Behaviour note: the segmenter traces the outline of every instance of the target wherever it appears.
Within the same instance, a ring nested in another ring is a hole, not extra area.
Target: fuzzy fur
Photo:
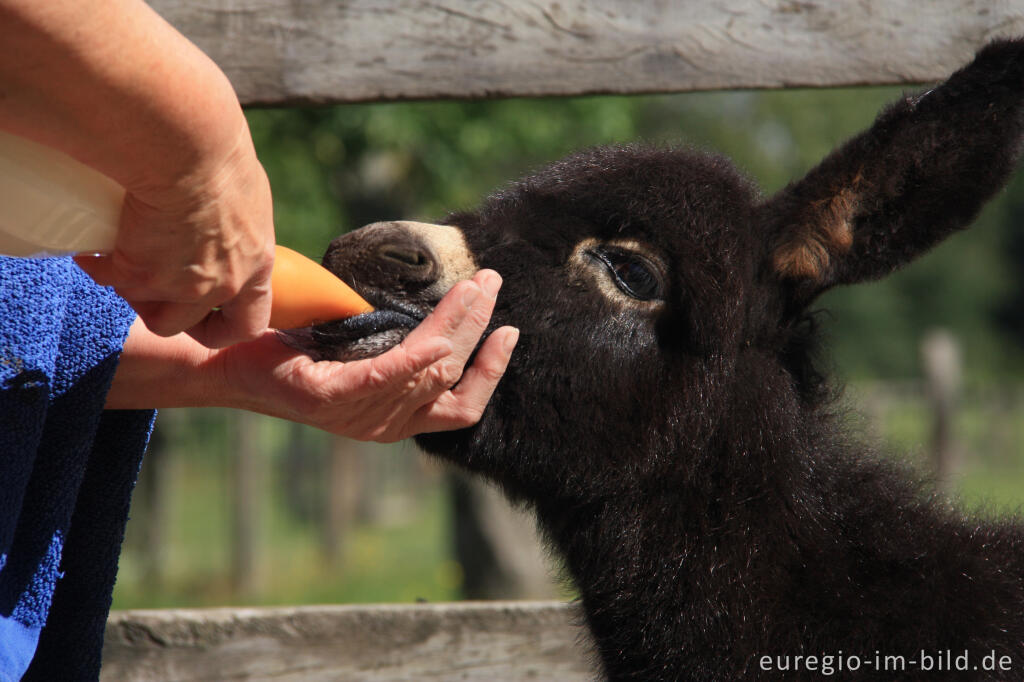
[[[827,287],[877,278],[903,265],[955,230],[965,227],[1014,169],[1021,138],[1024,43],[999,41],[982,51],[973,63],[927,94],[904,98],[882,113],[871,128],[838,149],[801,180],[767,199],[724,158],[697,151],[636,146],[594,149],[556,163],[489,197],[477,211],[454,214],[444,222],[460,228],[478,264],[501,272],[505,283],[491,324],[519,326],[522,340],[480,423],[470,429],[417,437],[423,449],[500,484],[512,499],[529,505],[575,583],[605,674],[612,680],[822,679],[820,672],[766,673],[759,666],[764,655],[903,655],[968,650],[975,665],[990,651],[1013,658],[1010,672],[849,672],[838,679],[1024,680],[1024,530],[1019,521],[970,518],[951,508],[890,459],[880,457],[851,434],[831,403],[832,390],[813,360],[816,335],[808,307]],[[663,261],[664,302],[653,308],[612,300],[567,265],[581,240],[636,242]],[[373,265],[327,261],[337,273],[374,289]],[[335,252],[359,242],[359,231],[339,240]]]

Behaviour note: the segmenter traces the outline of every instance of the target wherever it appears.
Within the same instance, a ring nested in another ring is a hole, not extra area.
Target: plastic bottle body
[[[114,248],[125,192],[118,183],[57,150],[0,130],[0,256],[39,257],[76,253],[110,253]],[[312,322],[349,317],[374,309],[342,281],[319,265],[290,250],[289,254],[275,260],[274,293],[271,314],[272,323],[279,328],[309,326]]]
[[[15,256],[44,256],[83,252],[108,252],[113,250],[125,192],[120,185],[106,176],[84,165],[62,152],[0,130],[0,254]]]

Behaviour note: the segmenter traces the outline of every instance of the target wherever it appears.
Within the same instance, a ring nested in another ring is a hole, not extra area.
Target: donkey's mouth
[[[278,331],[282,341],[318,360],[355,360],[379,355],[398,344],[429,315],[445,294],[459,281],[471,278],[478,269],[459,228],[451,226],[399,221],[389,221],[369,225],[341,236],[331,242],[322,260],[324,267],[354,288],[374,308],[372,312],[346,319],[327,322],[300,329]]]
[[[351,361],[379,355],[400,343],[426,316],[429,311],[421,310],[416,306],[388,297],[367,297],[376,306],[373,311],[349,318],[322,323],[304,328],[278,331],[278,335],[284,343],[308,354],[315,360]]]

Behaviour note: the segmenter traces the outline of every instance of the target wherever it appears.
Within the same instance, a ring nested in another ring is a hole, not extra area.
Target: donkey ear
[[[772,239],[771,266],[776,276],[793,284],[800,298],[809,300],[831,286],[878,278],[895,270],[974,219],[983,204],[1005,183],[1017,161],[1024,123],[1024,40],[994,42],[979,52],[974,61],[933,90],[897,101],[880,114],[873,126],[834,151],[804,177],[767,200],[760,208]]]

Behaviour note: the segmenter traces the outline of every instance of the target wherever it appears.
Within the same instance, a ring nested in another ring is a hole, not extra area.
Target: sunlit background
[[[459,478],[406,443],[388,446],[357,443],[281,421],[229,410],[167,410],[162,413],[138,483],[115,595],[114,608],[267,604],[440,601],[473,598],[565,596],[572,587],[553,583],[554,570],[531,540],[529,520],[510,514],[493,491]],[[317,258],[337,234],[380,219],[435,219],[452,210],[472,207],[483,195],[531,169],[585,146],[643,140],[712,148],[727,154],[769,193],[802,174],[838,143],[870,124],[878,110],[901,90],[873,89],[711,93],[666,96],[385,104],[297,110],[251,110],[247,117],[274,190],[278,241]],[[953,237],[910,268],[879,283],[832,292],[820,301],[836,374],[842,378],[857,427],[933,477],[964,506],[1003,514],[1024,500],[1024,397],[1021,381],[1024,331],[1024,180],[1024,173],[988,207],[971,231]],[[926,379],[929,362],[938,378]]]

